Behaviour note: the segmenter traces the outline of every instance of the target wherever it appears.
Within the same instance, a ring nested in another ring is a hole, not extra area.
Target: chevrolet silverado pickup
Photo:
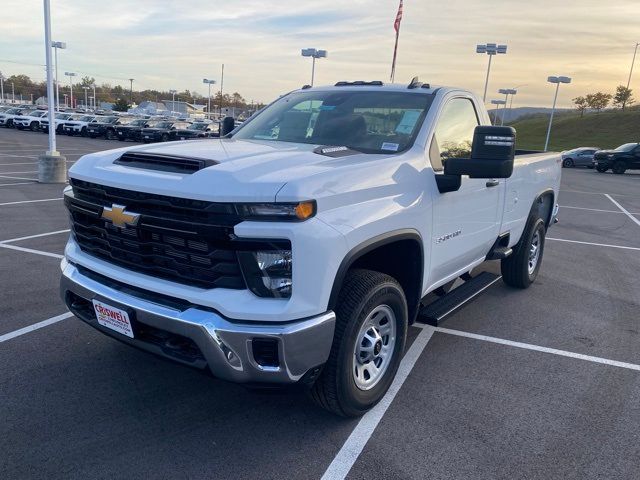
[[[426,85],[414,80],[408,86],[378,82],[340,82],[332,86],[303,88],[284,95],[236,129],[231,118],[223,120],[221,138],[129,147],[85,155],[71,167],[64,200],[73,228],[62,262],[61,295],[71,312],[92,327],[125,343],[189,366],[210,370],[218,378],[255,385],[299,384],[318,405],[342,416],[360,416],[383,398],[398,369],[410,324],[420,319],[432,296],[442,295],[445,286],[473,277],[482,262],[499,259],[504,283],[526,289],[537,277],[542,262],[547,228],[555,222],[562,162],[558,154],[515,152],[515,130],[491,125],[487,111],[474,94],[462,89]]]

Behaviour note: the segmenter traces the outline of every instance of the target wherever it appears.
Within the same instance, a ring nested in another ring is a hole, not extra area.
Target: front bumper
[[[63,299],[72,313],[85,322],[104,333],[136,347],[185,364],[203,369],[208,368],[216,377],[240,383],[293,383],[303,378],[308,372],[314,376],[319,367],[326,362],[331,348],[335,323],[335,314],[330,311],[317,316],[291,322],[276,323],[227,320],[212,310],[192,305],[184,307],[168,304],[162,297],[154,298],[151,292],[138,292],[118,285],[114,282],[108,285],[63,259],[60,289]],[[92,307],[92,299],[99,300],[118,308],[128,311],[134,327],[135,338],[130,338],[99,325]],[[265,344],[276,353],[276,360],[265,363],[260,350]]]

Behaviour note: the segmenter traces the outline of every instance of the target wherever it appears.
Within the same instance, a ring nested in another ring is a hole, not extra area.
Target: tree
[[[580,96],[573,99],[572,100],[576,108],[580,113],[582,118],[582,115],[583,117],[585,111],[588,107],[588,103],[586,98],[584,96]]]
[[[626,106],[633,104],[635,100],[632,96],[632,90],[622,85],[620,85],[616,88],[616,92],[613,98],[613,105],[618,106],[624,111]]]
[[[95,84],[95,78],[87,76],[83,76],[79,83],[80,86],[91,86]]]
[[[118,98],[116,102],[114,104],[113,109],[114,111],[123,112],[127,112],[130,107],[130,106],[125,98]]]
[[[599,113],[603,109],[607,107],[612,98],[611,94],[600,92],[595,93],[586,95],[586,99],[587,105],[591,108],[595,110]]]

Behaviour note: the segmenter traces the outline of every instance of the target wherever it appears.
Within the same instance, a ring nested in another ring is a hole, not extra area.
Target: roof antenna
[[[413,77],[410,83],[407,88],[409,89],[413,89],[421,87],[423,84],[423,83],[419,81],[418,76],[414,76],[416,77]]]

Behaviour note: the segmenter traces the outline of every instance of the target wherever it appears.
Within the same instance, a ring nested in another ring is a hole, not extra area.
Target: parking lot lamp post
[[[93,107],[95,113],[96,107],[96,86],[94,82],[91,86],[93,90]]]
[[[626,88],[628,92],[632,76],[635,61],[638,47],[640,43],[636,43],[635,45],[633,58],[631,64],[630,71]],[[626,105],[626,100],[625,100],[622,105],[622,110],[624,110]]]
[[[91,88],[87,86],[83,86],[82,88],[83,88],[85,94],[85,98],[84,107],[86,111],[88,108],[88,90]]]
[[[175,110],[175,95],[177,91],[174,89],[172,89],[168,92],[172,94],[172,106],[171,108],[172,114]]]
[[[65,109],[68,106],[67,101],[68,96],[67,94],[63,94],[64,100]]]
[[[488,66],[486,76],[483,98],[483,102],[486,102],[486,97],[491,66],[492,57],[497,54],[507,54],[507,45],[497,45],[494,43],[488,43],[484,44],[477,45],[476,49],[476,53],[485,54],[489,56]]]
[[[306,48],[301,50],[301,55],[304,57],[312,57],[312,65],[311,84],[312,87],[314,83],[315,65],[316,59],[323,58],[327,57],[327,50],[320,50],[313,48]]]
[[[65,72],[65,75],[69,77],[70,85],[70,104],[71,108],[74,108],[73,95],[73,87],[72,78],[77,74],[73,72]]]
[[[564,76],[549,76],[547,80],[549,83],[556,84],[554,99],[549,121],[545,144],[544,149],[545,153],[547,151],[554,114],[558,95],[559,87],[560,84],[563,83],[567,84],[571,83],[571,78]]]
[[[38,157],[38,182],[45,183],[65,183],[67,179],[66,158],[56,150],[55,105],[53,81],[52,54],[50,7],[50,0],[43,0],[45,29],[45,44],[47,99],[49,128],[48,129],[48,150],[43,154]]]
[[[491,104],[496,105],[496,107],[493,124],[495,125],[497,124],[497,120],[499,113],[500,109],[500,105],[506,105],[506,101],[504,100],[491,100]]]
[[[208,84],[208,95],[207,114],[207,118],[211,119],[211,85],[216,83],[216,81],[214,80],[206,79],[207,78],[203,79],[203,84]]]
[[[66,42],[59,42],[55,41],[57,42],[52,42],[52,47],[54,48],[55,66],[55,75],[56,97],[56,110],[59,110],[60,107],[59,102],[59,94],[58,71],[58,60],[57,53],[58,49],[66,49]]]
[[[4,80],[5,80],[4,76],[0,73],[0,103],[2,103],[5,101],[4,94]]]
[[[15,104],[15,93],[14,82],[11,82],[12,88],[12,103]]]
[[[509,100],[509,96],[511,95],[511,102],[513,101],[513,97],[517,92],[517,90],[513,89],[499,89],[498,93],[506,95],[505,96],[505,106],[503,107],[503,111],[501,119],[501,125],[504,125],[504,123],[507,107],[506,103],[507,104]],[[509,113],[511,108],[509,105]]]
[[[133,107],[132,94],[132,89],[133,83],[135,79],[131,78],[129,79],[130,83],[130,95],[129,102],[132,107]]]

